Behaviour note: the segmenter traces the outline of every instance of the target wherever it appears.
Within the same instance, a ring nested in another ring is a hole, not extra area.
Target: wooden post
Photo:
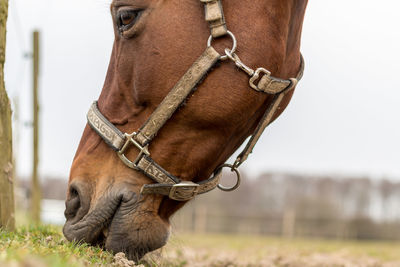
[[[12,153],[12,140],[11,109],[9,99],[5,90],[4,77],[5,48],[6,44],[6,23],[8,15],[8,0],[0,0],[0,228],[3,228],[7,230],[14,230],[15,226],[15,214],[14,216],[15,208],[14,199]]]
[[[32,182],[32,195],[31,204],[32,218],[35,224],[40,222],[40,213],[41,191],[38,173],[39,153],[38,149],[39,139],[39,111],[38,90],[39,68],[39,32],[34,30],[33,35],[33,159]]]
[[[194,231],[197,233],[205,233],[207,229],[207,206],[203,205],[195,206],[196,218],[194,222]]]
[[[290,209],[285,209],[283,216],[282,227],[282,235],[287,238],[293,238],[295,234],[296,217],[296,213],[294,209],[288,208]]]

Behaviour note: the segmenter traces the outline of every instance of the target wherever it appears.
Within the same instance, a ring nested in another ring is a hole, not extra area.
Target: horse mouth
[[[89,244],[96,246],[97,246],[103,249],[107,249],[105,245],[108,237],[109,235],[109,231],[108,229],[109,225],[106,225],[98,235],[93,241],[93,242]],[[112,221],[112,217],[110,220]]]
[[[101,247],[113,253],[124,252],[129,259],[136,261],[140,260],[146,253],[158,249],[166,244],[169,234],[169,225],[153,212],[145,211],[142,203],[134,192],[124,189],[122,190],[113,190],[104,195],[98,200],[96,205],[84,216],[79,220],[67,216],[67,221],[63,229],[64,236],[70,241],[77,242],[84,242]],[[68,200],[66,205],[68,210]]]

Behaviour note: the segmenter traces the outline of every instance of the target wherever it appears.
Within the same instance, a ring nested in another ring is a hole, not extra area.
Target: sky
[[[309,174],[340,176],[353,175],[370,177],[377,179],[388,178],[400,181],[400,86],[398,81],[400,68],[399,1],[391,0],[374,1],[370,0],[331,0],[327,1],[309,1],[303,28],[302,51],[306,61],[305,76],[298,86],[290,104],[281,117],[266,130],[249,159],[241,168],[246,172],[253,175],[272,171]],[[6,86],[18,118],[14,128],[18,175],[29,176],[32,168],[32,130],[30,124],[32,119],[31,68],[30,55],[33,29],[41,30],[40,109],[40,175],[68,177],[70,166],[86,122],[86,113],[92,101],[98,98],[104,81],[113,42],[112,24],[109,9],[110,0],[12,0],[9,4],[9,13],[5,72]]]

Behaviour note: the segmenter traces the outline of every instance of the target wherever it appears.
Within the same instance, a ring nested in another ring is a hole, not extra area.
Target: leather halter
[[[268,70],[261,68],[254,70],[245,65],[235,53],[236,47],[236,40],[234,35],[227,30],[221,0],[199,0],[205,5],[205,16],[210,28],[211,33],[206,50],[194,63],[168,94],[139,130],[130,134],[123,133],[101,114],[97,106],[97,100],[92,104],[87,115],[88,123],[118,155],[125,165],[132,169],[140,171],[157,183],[144,185],[141,190],[141,194],[160,194],[178,201],[187,201],[199,194],[205,193],[217,187],[225,191],[232,191],[240,185],[240,176],[238,168],[249,156],[264,130],[272,121],[274,115],[286,93],[296,87],[303,74],[304,66],[304,61],[301,55],[301,66],[296,78],[291,78],[287,80],[273,77]],[[256,91],[274,95],[272,102],[267,109],[243,151],[239,155],[234,164],[224,164],[218,167],[210,178],[195,184],[190,181],[183,181],[170,173],[155,162],[150,156],[149,145],[158,132],[192,92],[205,76],[217,62],[226,59],[233,61],[237,67],[249,75],[249,86]],[[211,45],[213,38],[217,38],[228,34],[232,38],[233,46],[231,50],[225,48],[225,55],[220,55]],[[229,189],[218,184],[222,175],[222,171],[224,167],[228,167],[237,174],[237,184]],[[125,153],[131,146],[135,147],[139,152],[136,159],[132,161],[126,157]]]

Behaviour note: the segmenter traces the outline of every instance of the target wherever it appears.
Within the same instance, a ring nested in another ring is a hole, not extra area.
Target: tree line
[[[387,179],[376,180],[365,177],[316,176],[278,173],[266,173],[256,177],[244,177],[241,187],[237,191],[230,193],[216,191],[199,197],[181,210],[174,218],[174,223],[177,229],[201,231],[250,233],[257,234],[281,235],[289,237],[302,236],[348,239],[400,239],[400,182]]]

